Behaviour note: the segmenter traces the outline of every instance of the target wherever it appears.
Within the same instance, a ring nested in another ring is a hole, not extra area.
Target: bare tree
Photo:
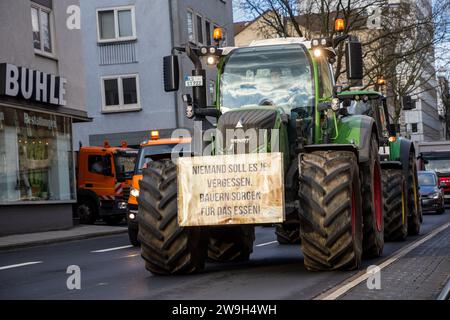
[[[250,17],[261,20],[262,25],[267,29],[267,36],[277,35],[280,37],[303,36],[309,39],[320,36],[332,37],[335,35],[334,26],[335,17],[344,18],[346,27],[343,33],[358,35],[363,45],[365,62],[365,88],[381,89],[376,82],[382,76],[387,81],[386,92],[392,108],[391,119],[397,124],[401,113],[401,96],[417,94],[421,91],[431,91],[436,89],[435,85],[429,85],[435,77],[435,47],[449,40],[449,26],[450,0],[442,0],[417,4],[413,1],[400,1],[393,7],[393,1],[383,0],[235,0],[237,5]],[[346,67],[344,60],[344,48],[342,43],[335,49],[337,54],[335,67],[335,81],[345,82]]]

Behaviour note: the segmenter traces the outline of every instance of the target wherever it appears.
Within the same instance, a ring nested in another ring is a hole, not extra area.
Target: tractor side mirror
[[[174,55],[169,55],[171,56],[165,56],[163,59],[163,66],[164,84],[164,88],[165,92],[169,92],[178,91],[179,87],[179,67],[178,56]]]
[[[362,47],[361,43],[356,39],[351,39],[346,42],[346,55],[347,77],[350,80],[354,80],[360,83],[363,79],[363,66]]]

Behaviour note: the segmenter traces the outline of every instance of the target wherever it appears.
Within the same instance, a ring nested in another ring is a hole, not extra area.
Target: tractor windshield
[[[295,108],[304,108],[310,114],[313,109],[314,101],[313,78],[313,68],[306,49],[303,45],[279,45],[275,46],[264,46],[238,49],[230,55],[224,66],[221,77],[221,98],[220,103],[222,112],[246,106],[271,106],[281,107],[288,113]]]

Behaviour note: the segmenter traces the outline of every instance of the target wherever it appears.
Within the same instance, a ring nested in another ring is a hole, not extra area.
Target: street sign
[[[188,87],[196,87],[203,86],[203,77],[201,76],[185,76],[185,86]]]

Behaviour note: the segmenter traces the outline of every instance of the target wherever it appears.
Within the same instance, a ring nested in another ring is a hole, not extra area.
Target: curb
[[[437,298],[437,300],[450,300],[450,279],[449,279],[446,284]]]
[[[123,230],[106,231],[102,232],[91,233],[73,236],[67,236],[59,238],[38,240],[34,241],[4,245],[0,245],[0,251],[6,251],[15,249],[32,247],[49,244],[53,244],[78,240],[82,240],[87,239],[113,235],[123,234],[128,232],[127,228],[123,228]]]

